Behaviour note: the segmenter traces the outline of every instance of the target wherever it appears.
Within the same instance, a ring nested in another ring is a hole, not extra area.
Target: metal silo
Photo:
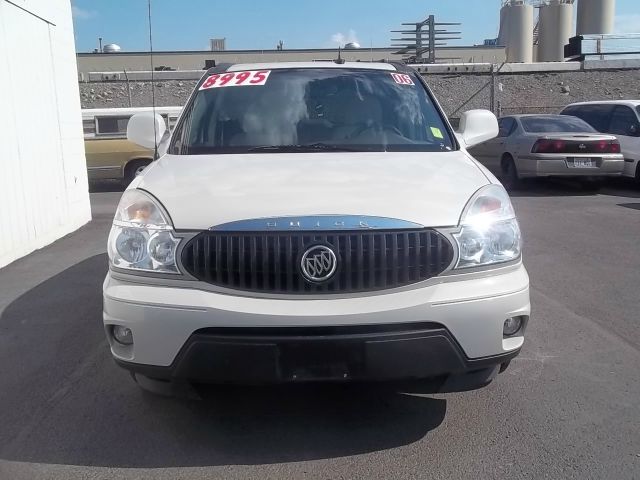
[[[543,62],[549,62],[564,61],[564,46],[569,43],[569,39],[573,36],[573,0],[551,0],[548,4],[544,4],[540,7],[539,28],[539,42],[537,60]]]
[[[512,0],[504,6],[501,16],[506,26],[505,35],[506,33],[506,50],[507,62],[516,63],[531,63],[533,60],[533,51],[534,9],[532,5],[527,4],[522,0]]]
[[[613,33],[615,16],[615,0],[579,0],[578,5],[577,28],[577,35],[602,34],[609,34]]]
[[[498,45],[502,46],[506,46],[508,41],[509,29],[509,10],[508,6],[504,5],[500,11],[500,23],[498,39]]]

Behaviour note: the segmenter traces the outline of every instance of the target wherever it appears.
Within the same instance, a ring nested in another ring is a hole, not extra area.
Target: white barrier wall
[[[86,169],[71,8],[70,0],[0,0],[0,125],[0,267],[73,231],[88,222],[91,218]]]

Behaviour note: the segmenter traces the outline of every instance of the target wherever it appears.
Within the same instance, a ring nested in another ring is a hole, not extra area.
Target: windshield
[[[536,117],[522,117],[521,122],[525,131],[531,133],[597,133],[595,129],[587,123],[579,118],[563,115],[556,116]]]
[[[264,152],[296,150],[325,151],[340,149],[352,151],[449,151],[454,145],[442,118],[425,88],[415,76],[390,71],[326,68],[310,69],[289,69],[255,72],[236,72],[211,76],[206,79],[185,113],[184,120],[176,133],[171,152],[178,154]]]

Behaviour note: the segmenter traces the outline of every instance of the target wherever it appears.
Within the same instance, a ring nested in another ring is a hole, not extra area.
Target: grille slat
[[[380,245],[380,254],[379,258],[380,264],[380,288],[386,288],[388,282],[388,278],[387,247],[387,241],[386,243],[387,235],[384,233],[380,235],[381,244]]]
[[[246,287],[246,280],[245,257],[245,237],[240,236],[238,240],[239,244],[238,256],[239,262],[238,261],[239,275],[239,282],[238,286],[242,289]]]
[[[258,269],[257,266],[257,239],[255,236],[251,236],[251,248],[250,255],[251,259],[250,264],[251,286],[251,290],[257,290]]]
[[[421,230],[320,232],[203,232],[193,238],[184,248],[181,260],[185,270],[199,280],[230,289],[279,294],[335,294],[373,291],[396,288],[426,280],[443,272],[453,260],[454,252],[452,245],[442,234],[430,229]],[[338,259],[338,268],[335,275],[325,283],[317,284],[305,281],[300,268],[300,257],[306,249],[320,244],[332,247]]]

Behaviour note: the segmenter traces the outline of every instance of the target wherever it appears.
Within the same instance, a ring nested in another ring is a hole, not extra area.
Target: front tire
[[[517,170],[514,159],[511,155],[504,155],[502,162],[502,176],[501,180],[505,189],[509,191],[518,189],[522,183]]]
[[[145,160],[142,159],[138,160],[134,160],[128,163],[125,168],[124,177],[124,181],[128,186],[135,178],[135,177],[142,173],[143,170],[152,162],[149,160]]]

